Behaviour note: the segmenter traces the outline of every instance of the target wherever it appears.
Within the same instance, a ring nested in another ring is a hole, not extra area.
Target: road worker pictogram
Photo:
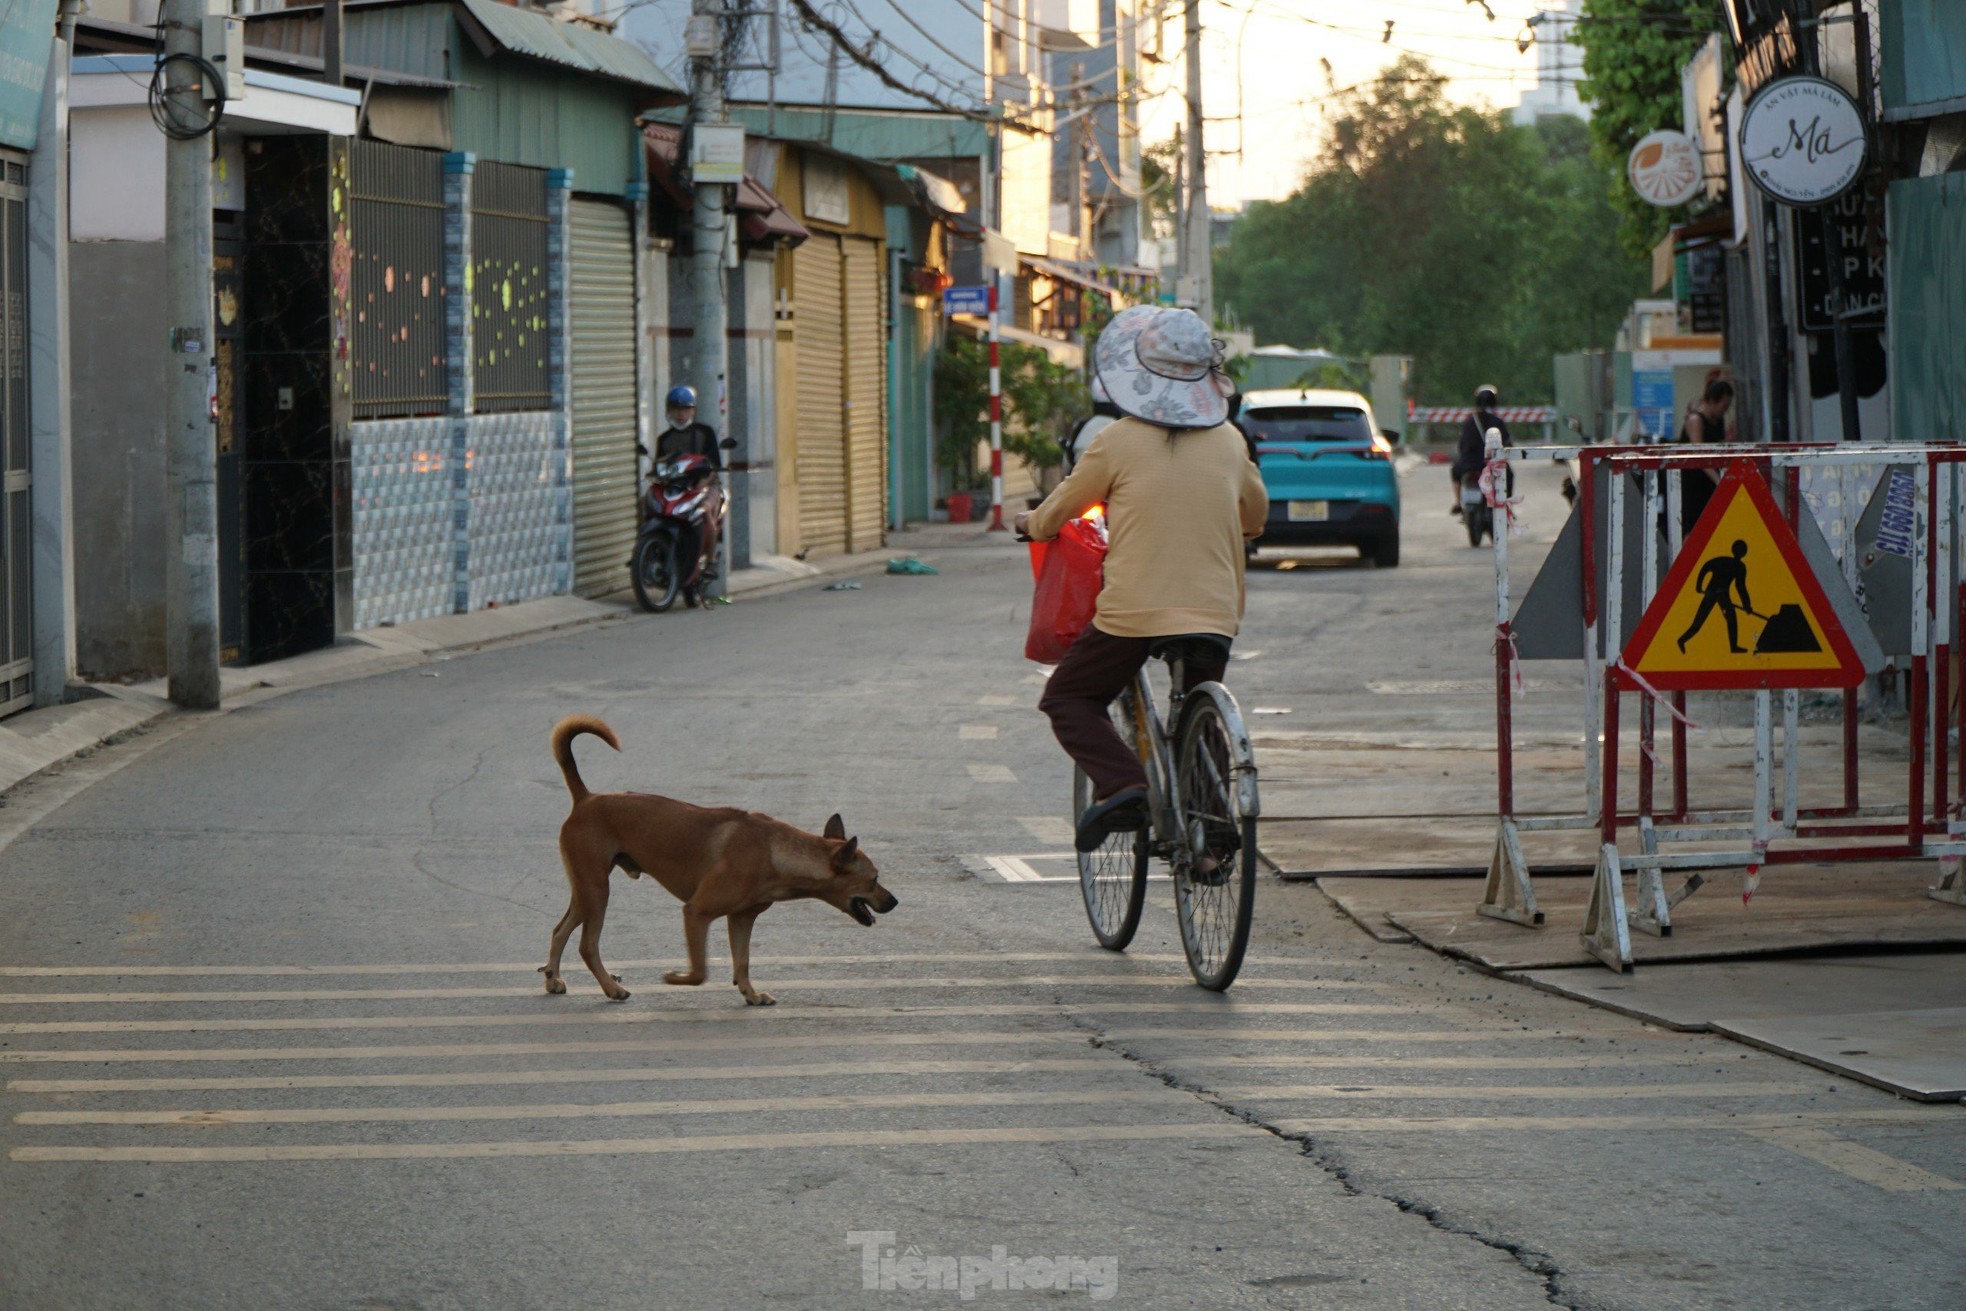
[[[1851,687],[1863,677],[1862,663],[1760,474],[1747,462],[1731,465],[1659,588],[1624,653],[1625,665],[1653,686],[1663,688]]]

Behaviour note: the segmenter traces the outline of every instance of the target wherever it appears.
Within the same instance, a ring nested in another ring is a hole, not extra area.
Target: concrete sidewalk
[[[625,591],[599,600],[556,596],[458,615],[448,615],[346,635],[333,646],[285,660],[220,670],[223,709],[253,704],[290,691],[441,661],[491,646],[535,639],[571,628],[638,617],[632,594]],[[40,772],[177,712],[168,700],[166,679],[130,685],[78,685],[71,703],[24,712],[0,722],[0,794]],[[780,556],[762,557],[754,566],[733,572],[728,591],[733,602],[759,599],[839,579],[883,572],[889,560],[911,556],[932,563],[935,552],[956,549],[1008,549],[1014,545],[1007,533],[991,533],[980,524],[928,524],[892,533],[885,548],[806,561]]]

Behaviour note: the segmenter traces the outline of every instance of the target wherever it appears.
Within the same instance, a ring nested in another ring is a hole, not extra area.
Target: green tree
[[[1643,291],[1643,265],[1619,249],[1604,174],[1592,161],[1583,124],[1563,118],[1518,128],[1501,116],[1446,102],[1443,81],[1424,60],[1409,56],[1333,102],[1328,143],[1297,191],[1282,201],[1253,204],[1215,263],[1216,294],[1266,341],[1324,348],[1353,357],[1392,352],[1414,356],[1414,389],[1431,400],[1465,400],[1481,382],[1495,382],[1514,403],[1549,399],[1552,353],[1607,345],[1631,299]]]
[[[1585,79],[1578,90],[1592,108],[1590,131],[1594,159],[1617,182],[1611,194],[1619,219],[1619,238],[1632,255],[1647,256],[1673,221],[1673,213],[1642,201],[1625,180],[1627,159],[1636,142],[1654,130],[1685,127],[1680,71],[1711,33],[1722,29],[1725,21],[1720,0],[1586,0],[1571,39],[1582,48]]]
[[[1090,395],[1075,369],[1054,362],[1042,349],[1022,343],[1002,342],[1000,348],[1004,450],[1038,469],[1058,465],[1063,457],[1059,439],[1072,422],[1090,411]],[[934,406],[938,431],[937,462],[951,473],[953,485],[959,490],[980,485],[981,475],[975,454],[988,439],[988,343],[967,336],[951,336],[946,349],[935,359]]]

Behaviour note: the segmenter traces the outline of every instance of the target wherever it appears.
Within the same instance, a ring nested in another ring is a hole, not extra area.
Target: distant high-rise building
[[[1570,39],[1580,15],[1581,0],[1564,0],[1563,6],[1541,10],[1527,22],[1534,32],[1538,59],[1536,88],[1523,94],[1511,117],[1519,125],[1530,125],[1540,118],[1565,115],[1588,120],[1589,108],[1577,93],[1582,74],[1582,51]]]

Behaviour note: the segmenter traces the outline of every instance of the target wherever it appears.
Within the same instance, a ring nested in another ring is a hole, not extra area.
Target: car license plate
[[[1328,520],[1328,501],[1293,501],[1288,504],[1288,519],[1294,522],[1322,522]]]

